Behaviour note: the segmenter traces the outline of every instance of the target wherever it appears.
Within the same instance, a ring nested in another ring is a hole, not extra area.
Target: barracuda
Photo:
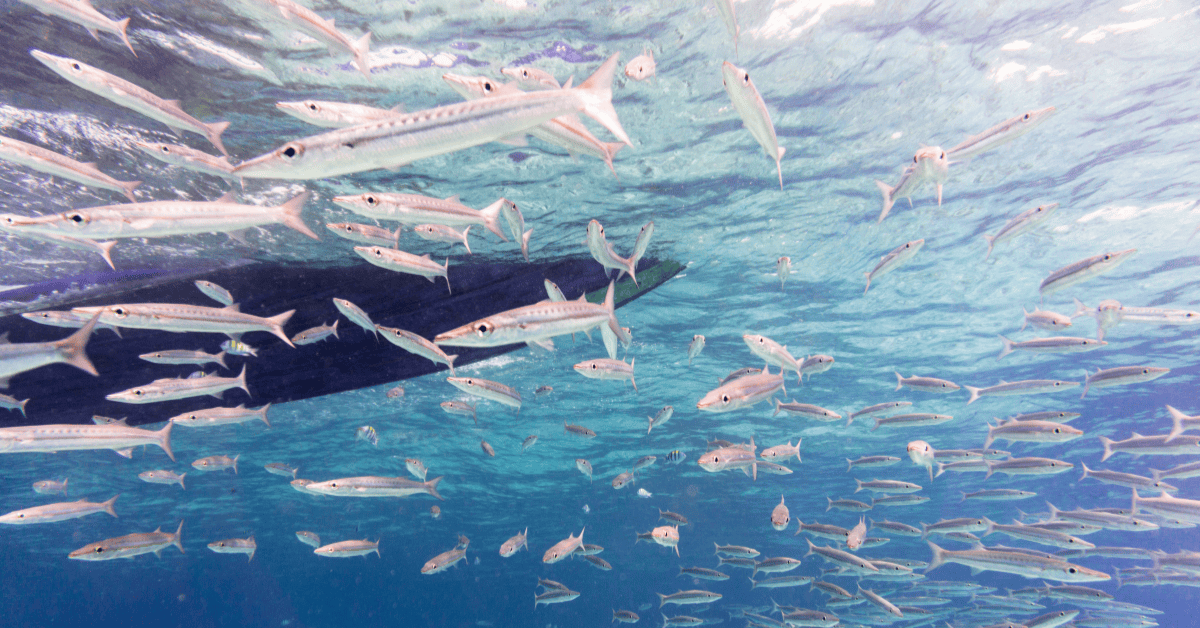
[[[70,553],[69,559],[94,561],[109,560],[121,558],[131,558],[140,554],[153,553],[161,557],[161,551],[169,545],[174,545],[183,553],[181,534],[183,523],[182,519],[175,533],[163,533],[159,527],[152,533],[137,533],[109,539],[87,545]]]
[[[721,68],[723,84],[730,98],[734,108],[742,119],[745,127],[759,143],[769,158],[776,162],[780,188],[783,189],[782,173],[780,162],[787,149],[779,146],[772,120],[761,95],[752,81],[747,71],[725,61]]]
[[[372,247],[359,246],[354,248],[354,252],[372,264],[396,272],[418,275],[425,277],[432,283],[435,277],[443,277],[447,283],[448,291],[451,290],[448,275],[448,257],[442,266],[432,261],[428,254],[420,256],[396,249],[388,249],[376,246]]]
[[[463,377],[449,377],[447,381],[464,392],[513,407],[519,412],[522,402],[522,398],[519,392],[508,386],[494,381],[477,378]]]
[[[79,209],[44,216],[26,217],[11,214],[0,216],[7,229],[17,233],[25,231],[50,235],[93,239],[139,237],[159,237],[203,233],[227,233],[270,224],[283,224],[313,239],[320,238],[303,223],[301,211],[310,194],[305,192],[278,206],[266,207],[234,203],[232,195],[227,194],[216,201],[157,201]]]
[[[244,365],[239,377],[220,377],[212,374],[197,378],[166,378],[155,380],[146,385],[134,387],[123,391],[107,395],[105,399],[126,403],[138,404],[151,403],[208,395],[221,398],[223,391],[233,388],[240,388],[250,394],[245,382],[246,366]]]
[[[162,143],[151,143],[138,141],[133,144],[148,155],[168,164],[241,182],[241,177],[233,174],[234,167],[225,156],[216,156],[185,146]],[[130,200],[135,201],[130,194]]]
[[[425,493],[438,499],[443,500],[436,488],[442,477],[438,477],[424,482],[419,482],[400,477],[359,476],[343,478],[308,484],[306,490],[313,493],[345,497],[405,497],[421,493]]]
[[[357,556],[366,556],[373,552],[380,556],[378,548],[379,541],[371,542],[366,539],[361,540],[351,540],[334,543],[318,547],[312,552],[319,556],[335,558],[343,558]],[[307,543],[307,540],[302,539]],[[319,543],[319,536],[317,540]]]
[[[989,259],[995,245],[1028,231],[1048,218],[1059,208],[1059,203],[1051,203],[1044,205],[1038,206],[1023,212],[1012,219],[1002,227],[995,236],[983,235],[988,244],[988,250],[984,260]]]
[[[995,571],[1014,574],[1029,578],[1042,578],[1048,580],[1067,582],[1088,582],[1109,580],[1110,576],[1102,572],[1071,564],[1058,559],[1037,556],[1021,552],[989,549],[981,545],[971,550],[953,551],[945,550],[931,542],[927,543],[934,554],[926,573],[948,562],[958,563],[979,571]]]
[[[404,350],[440,364],[446,364],[453,375],[455,372],[453,364],[458,355],[448,355],[432,342],[414,333],[398,328],[393,328],[377,325],[378,331],[389,341]]]
[[[61,451],[111,449],[122,455],[134,447],[145,445],[158,445],[171,459],[175,460],[170,443],[170,434],[174,423],[168,422],[160,431],[153,431],[129,427],[117,424],[101,425],[55,424],[4,428],[0,428],[0,453],[57,452]]]
[[[868,291],[872,281],[885,274],[890,272],[903,265],[913,258],[926,242],[923,238],[905,243],[882,257],[871,271],[864,273],[867,279],[864,294]]]
[[[53,55],[33,49],[30,54],[60,76],[86,90],[162,123],[177,133],[181,129],[190,131],[206,137],[224,155],[228,154],[221,141],[221,134],[229,126],[229,122],[204,123],[186,113],[177,100],[166,100],[128,81],[76,60]]]
[[[615,316],[614,295],[614,284],[610,282],[603,305],[588,302],[585,295],[574,301],[546,301],[501,312],[437,335],[433,341],[439,345],[473,347],[492,347],[519,343],[542,344],[557,336],[582,332],[590,334],[591,329],[607,324],[612,331],[620,336],[620,326]],[[615,359],[615,344],[609,351],[610,358]]]
[[[283,112],[307,123],[326,128],[341,128],[390,118],[402,113],[399,109],[382,109],[361,104],[326,101],[306,100],[294,102],[277,102],[276,107]]]
[[[707,393],[697,404],[697,410],[712,412],[729,412],[750,407],[769,398],[777,391],[782,391],[785,395],[783,372],[772,374],[765,369],[759,374],[748,375],[731,381]]]
[[[1096,276],[1111,271],[1137,252],[1137,248],[1116,252],[1107,252],[1081,260],[1061,268],[1050,274],[1039,286],[1039,292],[1043,297],[1048,296],[1059,290],[1079,283]]]
[[[1056,112],[1056,108],[1052,106],[1041,109],[1029,111],[1024,114],[1005,121],[979,134],[970,137],[947,151],[951,159],[955,161],[963,161],[1013,140],[1028,132],[1043,122]]]
[[[283,330],[283,326],[293,314],[292,310],[270,317],[262,317],[241,313],[236,304],[222,308],[177,304],[143,303],[73,308],[71,312],[92,315],[99,314],[99,322],[116,327],[150,329],[179,333],[188,332],[238,334],[256,331],[271,332],[290,346],[294,346]]]
[[[57,363],[65,363],[94,375],[99,374],[85,353],[86,346],[92,332],[99,322],[99,317],[92,314],[89,321],[80,329],[66,338],[58,341],[29,343],[11,343],[4,339],[0,344],[0,388],[7,387],[9,377],[44,366]]]
[[[279,148],[239,165],[234,171],[241,176],[256,178],[318,179],[382,168],[395,168],[426,158],[453,152],[515,135],[557,117],[580,111],[601,123],[625,144],[632,145],[611,105],[611,83],[619,55],[613,55],[588,79],[578,87],[498,96],[451,104],[375,122],[370,122],[288,142]]]
[[[98,41],[97,31],[103,31],[108,32],[120,38],[130,51],[137,57],[137,53],[133,48],[128,37],[127,30],[130,18],[115,20],[109,18],[98,11],[92,6],[90,0],[20,0],[24,3],[36,9],[43,14],[57,16],[80,25],[85,29]]]
[[[90,187],[95,187],[122,192],[134,203],[133,190],[140,185],[142,181],[120,181],[100,171],[94,163],[85,163],[35,145],[30,144],[6,137],[0,137],[0,159],[23,165],[41,172],[71,180]]]
[[[44,505],[11,512],[0,516],[0,524],[20,525],[56,522],[83,517],[94,513],[105,512],[116,518],[117,515],[112,507],[119,495],[104,502],[98,503],[87,502],[84,498],[74,502],[64,502]]]
[[[502,209],[512,202],[502,198],[481,210],[476,210],[461,203],[457,195],[442,199],[410,194],[365,192],[360,194],[333,197],[332,202],[361,216],[378,220],[391,220],[411,225],[430,223],[448,226],[481,225],[498,236],[503,241],[508,242],[507,238],[500,229],[499,220]]]
[[[335,28],[335,20],[325,20],[310,9],[291,0],[255,0],[248,3],[238,3],[251,9],[258,15],[270,19],[275,19],[288,27],[299,31],[326,45],[332,57],[336,48],[348,52],[354,57],[354,63],[359,71],[369,80],[371,79],[368,57],[371,33],[367,33],[357,40],[353,40]]]

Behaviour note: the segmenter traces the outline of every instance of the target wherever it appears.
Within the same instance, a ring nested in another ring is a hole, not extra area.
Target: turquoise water
[[[987,516],[999,523],[1056,508],[1130,507],[1130,489],[1079,479],[1082,465],[1143,475],[1195,460],[1187,456],[1102,458],[1100,438],[1168,432],[1167,404],[1196,414],[1196,327],[1125,322],[1107,332],[1108,346],[1082,354],[997,356],[1000,334],[1023,341],[1021,308],[1073,313],[1074,301],[1196,310],[1198,197],[1195,8],[1179,2],[1126,2],[1006,3],[738,2],[739,51],[712,4],[530,3],[322,3],[312,8],[353,36],[372,30],[372,80],[294,33],[251,19],[239,4],[104,3],[102,13],[130,18],[136,60],[108,33],[95,42],[78,26],[6,3],[0,116],[6,135],[70,154],[122,179],[142,179],[138,200],[218,197],[230,184],[151,160],[132,141],[180,142],[212,152],[201,136],[172,137],[163,126],[69,85],[25,54],[31,47],[77,58],[136,82],[206,121],[231,120],[223,139],[235,163],[320,131],[275,110],[275,101],[313,98],[419,110],[459,100],[440,77],[446,71],[501,80],[499,68],[525,62],[578,83],[614,52],[628,60],[649,46],[658,61],[657,77],[642,83],[618,77],[612,101],[634,145],[618,152],[613,166],[531,140],[526,148],[491,144],[385,171],[303,182],[247,180],[241,198],[273,205],[305,189],[316,194],[303,215],[310,227],[354,218],[328,200],[334,195],[371,190],[460,196],[475,208],[504,195],[523,208],[534,262],[586,254],[585,225],[596,218],[623,255],[648,219],[657,227],[648,254],[687,265],[676,277],[616,313],[632,333],[637,385],[583,379],[570,366],[605,354],[599,340],[559,338],[554,354],[524,348],[458,370],[515,386],[527,399],[520,412],[484,400],[477,423],[441,412],[440,401],[466,398],[437,375],[403,381],[404,397],[388,398],[390,384],[271,407],[271,422],[175,433],[176,465],[152,448],[126,460],[102,451],[6,456],[0,469],[0,498],[8,511],[53,501],[28,490],[32,481],[70,477],[69,497],[102,500],[120,492],[119,515],[0,530],[7,625],[582,626],[609,624],[611,608],[637,611],[643,624],[660,624],[657,594],[701,587],[724,595],[716,604],[665,609],[740,627],[745,606],[777,619],[770,602],[826,610],[827,595],[804,588],[751,591],[744,570],[725,567],[729,582],[679,578],[679,567],[717,567],[711,543],[753,546],[765,555],[803,558],[798,574],[816,577],[826,567],[794,533],[796,519],[852,527],[859,514],[826,510],[826,498],[856,498],[854,478],[918,482],[928,503],[871,510],[866,516],[918,525],[952,517]],[[942,426],[871,431],[869,420],[827,423],[773,414],[766,403],[729,414],[700,413],[694,404],[731,370],[760,364],[740,338],[746,333],[768,335],[798,356],[829,354],[837,363],[801,385],[787,378],[787,397],[842,413],[885,401],[912,401],[912,411],[954,415]],[[1066,444],[996,443],[1013,454],[1067,460],[1075,469],[1045,478],[947,473],[933,481],[905,456],[905,443],[921,438],[938,449],[982,447],[992,418],[1043,410],[1077,411],[1084,436]],[[346,242],[324,233],[318,243],[280,226],[236,242],[217,234],[122,242],[113,254],[117,268],[169,268],[189,259],[260,259],[288,265],[359,261]],[[951,167],[940,208],[928,184],[877,225],[881,202],[874,178],[893,183],[921,145],[948,147],[1015,115],[1052,105],[1058,112],[1025,137]],[[967,392],[939,395],[895,387],[895,370],[977,386],[1034,378],[1082,381],[1085,371],[1127,365],[1169,367],[1166,377],[1129,386],[967,402]],[[261,465],[284,461],[315,481],[358,475],[402,475],[409,457],[423,459],[445,499],[349,500],[300,494]],[[3,212],[34,214],[119,202],[121,196],[0,162]],[[0,284],[15,286],[106,269],[96,255],[4,235]],[[716,438],[768,447],[801,438],[802,462],[788,476],[707,473],[695,463]],[[724,59],[750,71],[784,148],[782,192],[773,165],[734,112],[719,76]],[[100,539],[176,526],[183,519],[185,553],[97,563],[69,561],[68,552]],[[1189,586],[1123,586],[1114,580],[1087,585],[1161,612],[1160,626],[1190,626],[1195,599]],[[1112,272],[1040,299],[1037,285],[1057,268],[1096,254],[1135,248],[1138,253]],[[959,597],[894,624],[973,626],[1028,619],[1046,610],[988,613]],[[459,263],[518,261],[517,245],[474,235],[471,256],[405,234],[400,248]],[[1154,532],[1103,531],[1084,537],[1095,545],[1197,550],[1194,531],[1166,526]],[[189,470],[192,459],[239,453],[239,473],[188,473],[187,489],[142,483],[136,474],[151,469]],[[293,534],[310,529],[326,541],[380,538],[380,556],[336,561],[316,557]],[[1056,201],[1059,211],[1031,232],[999,245],[987,261],[984,238],[1025,209]],[[544,550],[583,529],[614,569],[600,572],[579,558],[544,566]],[[1042,586],[1040,581],[946,564],[926,576],[1005,589]],[[658,508],[684,514],[678,552],[634,540],[657,525]],[[911,262],[862,289],[879,256],[921,237],[926,245]],[[921,539],[897,536],[861,555],[930,561],[931,551]],[[531,608],[537,576],[557,580],[582,593],[575,602]],[[454,546],[460,533],[470,539],[466,562],[442,574],[421,575],[423,562]],[[960,491],[1014,487],[1039,494],[1023,502],[961,502]],[[205,543],[254,534],[259,548],[252,561],[208,552]],[[609,482],[645,454],[660,457],[630,488],[614,491]],[[873,606],[831,609],[848,626],[891,621]],[[892,468],[847,472],[844,459],[886,454],[903,458]],[[1077,563],[1110,574],[1149,562],[1085,557]],[[530,551],[501,559],[498,545],[528,526]],[[794,523],[785,533],[770,529],[770,513],[783,495]],[[908,584],[866,579],[862,586],[895,598]],[[669,403],[675,418],[646,434],[646,417]],[[1079,317],[1064,334],[1095,337],[1095,321]],[[563,434],[564,420],[599,432],[591,441]],[[689,367],[686,351],[694,333],[708,345]],[[774,261],[787,255],[793,272],[781,288]],[[354,438],[362,425],[376,427],[378,446]],[[1178,496],[1196,497],[1196,480],[1180,479]],[[1038,547],[996,534],[984,543]],[[591,481],[574,468],[585,457],[596,470]],[[663,460],[675,448],[688,455],[678,466]],[[853,592],[855,578],[829,577]],[[336,342],[366,342],[355,332]]]

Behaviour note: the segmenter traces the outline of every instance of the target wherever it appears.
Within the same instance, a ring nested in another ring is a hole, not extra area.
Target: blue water
[[[1198,310],[1200,194],[1197,9],[1178,2],[738,2],[739,56],[713,5],[699,2],[663,10],[650,3],[320,3],[313,8],[352,35],[373,31],[372,82],[316,44],[247,18],[237,3],[101,3],[101,12],[130,20],[136,60],[108,33],[95,42],[79,26],[4,2],[1,122],[7,135],[73,155],[123,179],[143,179],[138,199],[216,198],[227,183],[159,163],[132,148],[134,139],[177,142],[163,126],[67,84],[27,56],[30,47],[78,58],[141,84],[206,121],[232,120],[224,139],[233,159],[246,159],[318,130],[277,112],[273,102],[309,98],[421,109],[458,100],[441,73],[500,75],[499,68],[523,62],[580,81],[614,51],[627,61],[647,46],[655,52],[659,75],[645,83],[618,78],[613,102],[634,145],[616,155],[616,178],[601,161],[532,142],[523,149],[494,144],[385,171],[303,183],[247,180],[243,198],[274,204],[306,188],[317,194],[304,213],[312,227],[352,217],[327,199],[363,189],[457,195],[476,208],[502,195],[519,203],[533,232],[534,260],[585,254],[585,224],[599,219],[619,253],[628,253],[643,222],[657,224],[650,255],[686,263],[683,273],[617,313],[633,334],[638,387],[580,378],[570,365],[604,355],[599,341],[559,339],[553,355],[524,349],[459,370],[515,386],[527,397],[521,412],[481,401],[478,425],[441,412],[440,401],[463,398],[438,375],[403,382],[403,398],[387,398],[388,385],[272,407],[271,423],[176,432],[174,465],[159,450],[138,451],[130,461],[102,451],[7,456],[0,460],[0,503],[7,512],[54,500],[28,490],[34,480],[70,478],[70,498],[106,499],[119,492],[118,514],[1,530],[2,626],[607,626],[614,607],[637,611],[643,624],[659,625],[657,594],[702,587],[725,595],[712,606],[666,608],[739,627],[738,608],[779,603],[821,609],[827,596],[807,589],[751,590],[741,569],[719,584],[678,577],[679,566],[716,567],[712,543],[752,545],[768,556],[803,557],[804,539],[769,528],[770,512],[783,494],[794,519],[852,527],[858,514],[826,510],[826,498],[853,498],[854,479],[892,478],[923,484],[923,505],[866,513],[912,524],[980,514],[1002,523],[1052,503],[1058,508],[1129,507],[1129,490],[1079,478],[1081,465],[1147,475],[1194,458],[1114,456],[1102,464],[1099,438],[1167,432],[1166,403],[1196,414],[1196,328],[1124,323],[1108,332],[1106,347],[1087,354],[997,356],[1000,333],[1020,340],[1021,309],[1039,305],[1038,284],[1055,269],[1104,251],[1139,250],[1116,271],[1041,300],[1040,306],[1070,315],[1073,300]],[[694,404],[730,370],[759,364],[740,337],[765,334],[798,355],[832,354],[836,366],[799,386],[788,378],[788,397],[845,412],[890,399],[913,401],[912,411],[954,415],[941,427],[869,432],[869,421],[825,424],[772,414],[766,404],[731,414],[698,413]],[[945,474],[933,481],[906,459],[890,469],[846,471],[844,459],[879,453],[903,457],[907,441],[923,438],[938,449],[981,447],[990,419],[1036,410],[1075,410],[1086,436],[1062,445],[996,444],[1014,453],[1071,461],[1074,471],[1045,478]],[[118,268],[168,267],[190,258],[357,262],[346,243],[327,235],[320,243],[272,226],[241,244],[213,234],[121,243],[114,256]],[[1027,136],[951,169],[940,208],[929,185],[877,226],[880,198],[872,179],[894,182],[921,144],[949,146],[1012,116],[1050,105],[1059,111]],[[895,370],[979,386],[1035,377],[1081,381],[1085,370],[1134,364],[1172,368],[1165,378],[1130,386],[966,403],[967,395],[895,391]],[[261,465],[286,461],[314,481],[354,475],[402,475],[408,457],[422,458],[445,498],[343,500],[300,494]],[[0,211],[33,214],[118,202],[118,196],[0,162]],[[93,255],[4,235],[0,284],[13,287],[107,268]],[[802,462],[787,476],[706,473],[695,464],[709,439],[750,440],[764,448],[802,437]],[[782,192],[773,165],[743,127],[719,81],[723,59],[749,70],[771,113],[784,155]],[[185,552],[90,564],[67,560],[69,551],[103,538],[176,526],[183,519]],[[1160,626],[1192,626],[1196,598],[1191,587],[1119,587],[1111,580],[1088,585],[1162,612]],[[1095,545],[1197,550],[1195,532],[1167,527],[1146,533],[1104,531],[1085,537]],[[190,470],[190,460],[214,454],[239,454],[239,473],[188,473],[187,489],[141,483],[136,474],[149,469]],[[326,541],[380,538],[380,558],[319,559],[293,535],[309,529]],[[541,552],[586,526],[585,542],[604,545],[610,573],[575,559],[543,566]],[[984,239],[1020,211],[1052,201],[1060,210],[1034,232],[998,245],[988,261]],[[1010,589],[1041,585],[1039,581],[947,564],[927,577]],[[678,552],[633,540],[657,524],[658,508],[686,515]],[[899,244],[920,238],[927,242],[913,262],[863,288],[863,273]],[[957,628],[1027,618],[1045,611],[984,616],[957,597],[946,616]],[[531,607],[537,576],[560,581],[583,594],[570,604]],[[468,561],[440,575],[420,575],[423,562],[454,546],[460,533],[469,537]],[[960,502],[960,491],[1019,487],[1040,497],[1017,503]],[[861,555],[930,560],[921,539],[897,537]],[[254,534],[259,546],[253,560],[209,552],[207,542]],[[660,456],[631,489],[612,490],[610,480],[645,454]],[[475,260],[516,260],[517,246],[474,237]],[[499,543],[528,526],[531,551],[499,558]],[[880,610],[836,610],[847,626],[887,621]],[[1078,564],[1108,572],[1149,563],[1086,557]],[[401,247],[437,258],[449,249],[407,235]],[[677,409],[672,421],[646,434],[646,417],[668,403]],[[773,268],[779,255],[790,255],[794,272],[782,289]],[[689,368],[686,353],[693,333],[707,336],[707,347]],[[563,434],[563,420],[598,431],[591,441]],[[792,574],[816,576],[826,567],[814,555]],[[378,447],[353,438],[362,424],[378,429]],[[1094,335],[1094,321],[1080,317],[1067,334]],[[1200,495],[1196,480],[1174,480],[1184,498]],[[862,581],[890,597],[905,584]],[[576,457],[592,461],[593,482],[573,468]],[[689,456],[677,467],[662,458],[676,448]],[[181,141],[211,151],[204,139],[188,134]],[[996,534],[987,544],[1028,545]],[[495,446],[495,459],[481,454],[481,438]],[[519,444],[532,433],[540,440],[523,454]],[[853,592],[853,578],[831,579]],[[367,342],[357,331],[340,342]]]

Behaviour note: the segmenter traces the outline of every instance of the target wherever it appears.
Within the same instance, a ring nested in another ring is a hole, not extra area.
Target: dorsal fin
[[[235,198],[232,191],[226,191],[222,196],[218,198],[215,202],[222,203],[231,203],[235,202]]]
[[[170,99],[172,100],[165,100],[165,102],[168,106],[172,106],[176,108],[182,108],[179,100]]]
[[[462,201],[460,201],[460,196],[456,194],[444,199],[444,200],[448,202],[458,203]]]
[[[234,312],[240,312],[240,306],[237,302],[229,305],[221,309]]]

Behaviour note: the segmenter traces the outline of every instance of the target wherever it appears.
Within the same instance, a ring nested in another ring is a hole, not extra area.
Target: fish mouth
[[[275,150],[257,157],[241,163],[233,168],[233,173],[246,177],[255,177],[268,178],[275,173],[276,168],[275,165],[278,160]]]

